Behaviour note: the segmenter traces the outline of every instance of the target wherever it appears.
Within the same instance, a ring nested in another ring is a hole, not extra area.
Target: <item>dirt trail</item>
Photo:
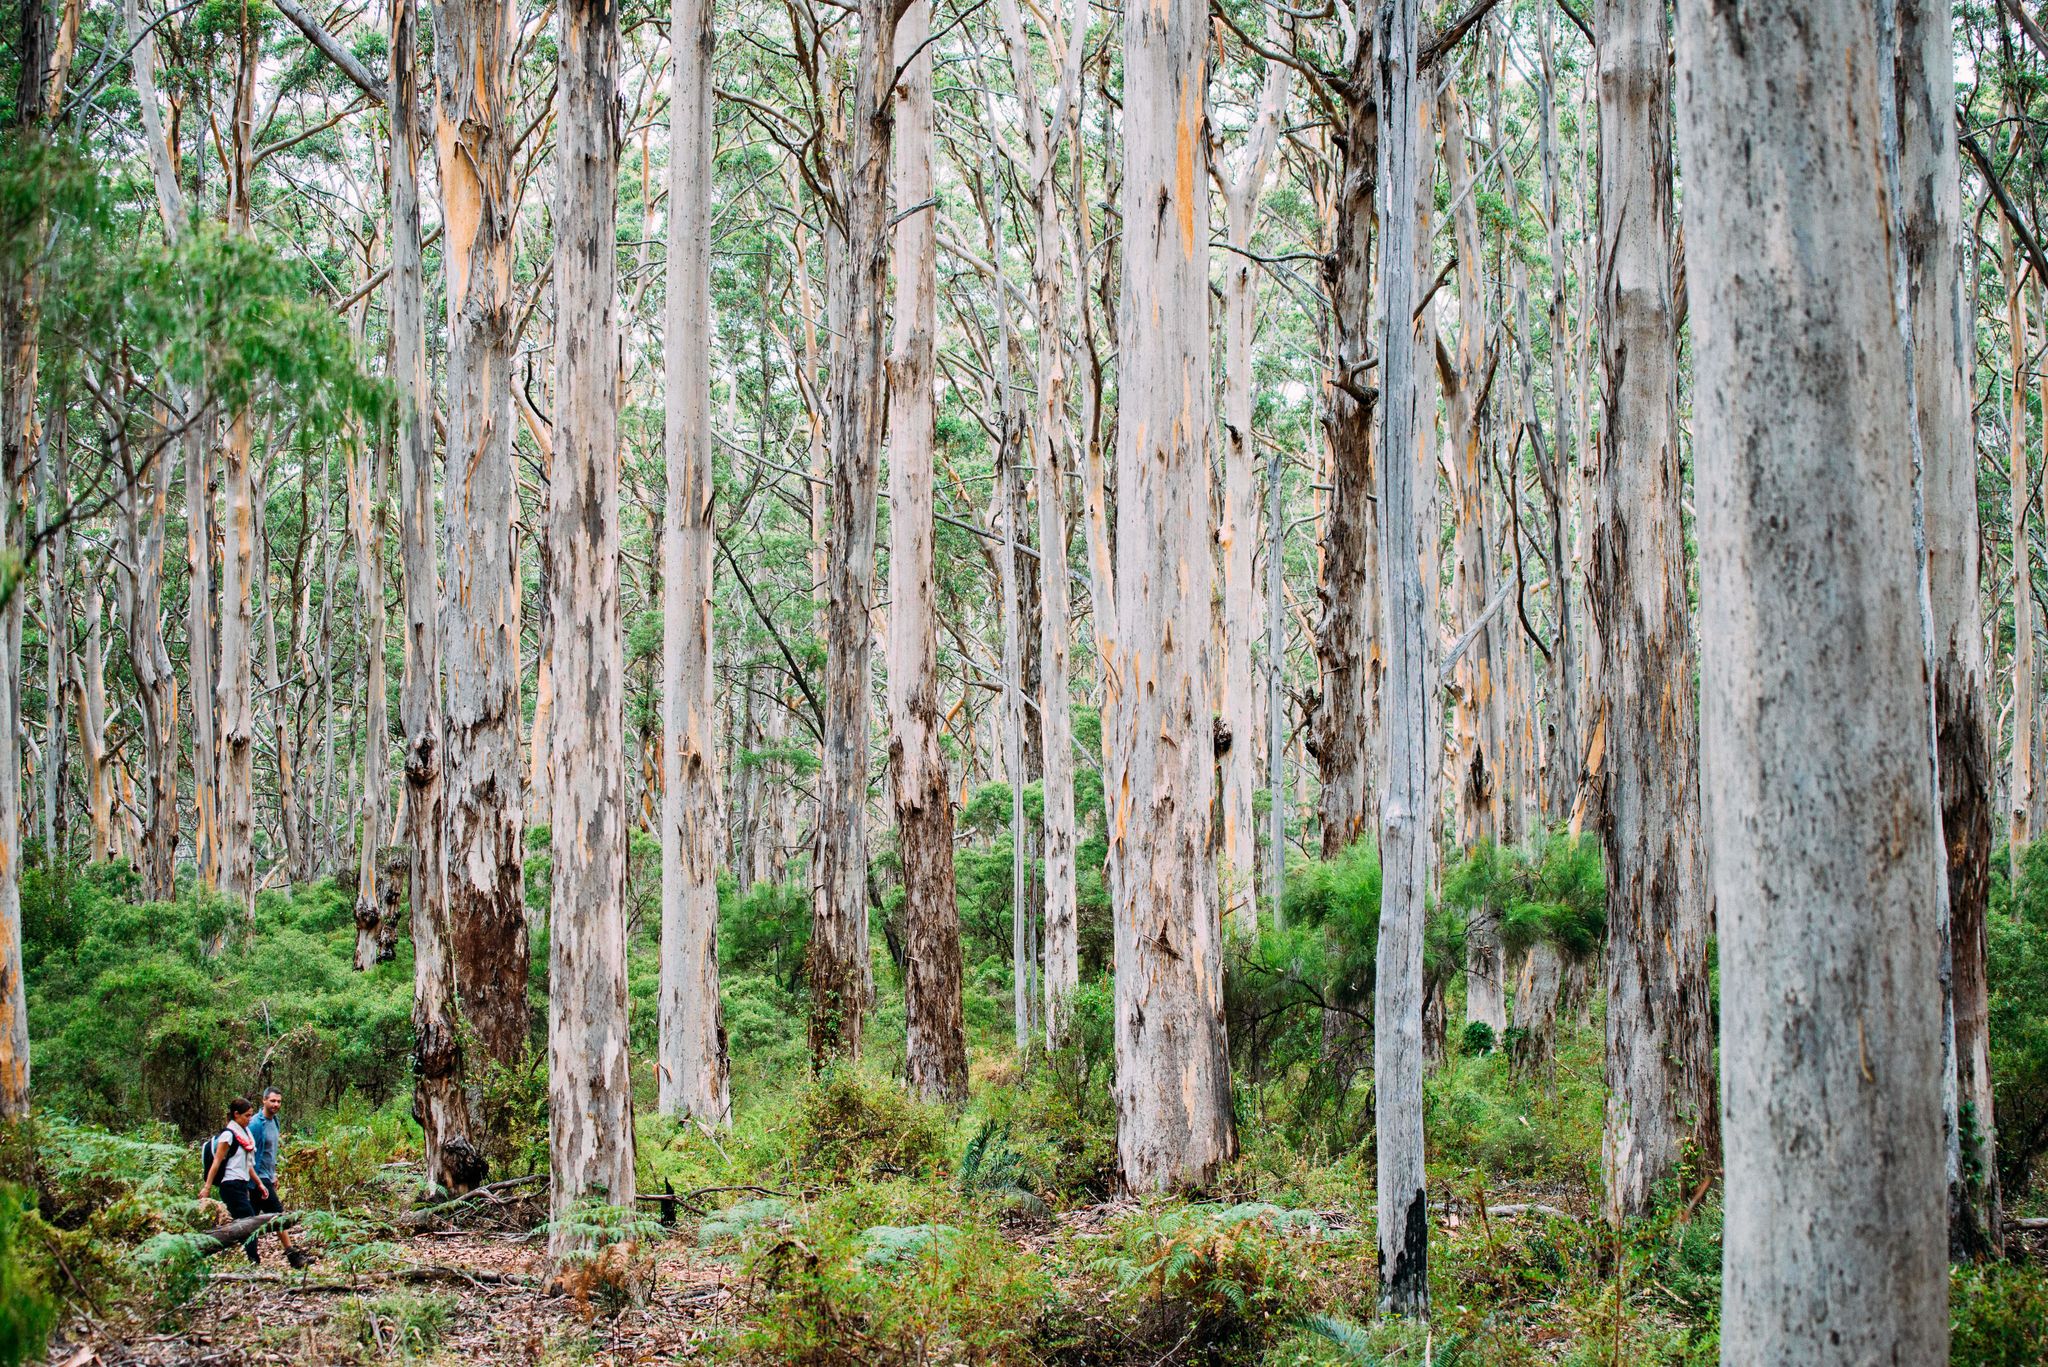
[[[270,1244],[261,1270],[225,1258],[177,1332],[76,1321],[51,1342],[50,1367],[318,1367],[408,1361],[428,1356],[480,1367],[548,1362],[624,1364],[691,1359],[704,1339],[732,1322],[741,1279],[729,1265],[710,1259],[682,1239],[657,1245],[656,1280],[643,1305],[613,1316],[600,1305],[541,1289],[544,1248],[540,1236],[451,1232],[411,1236],[398,1245],[401,1267],[356,1277],[315,1266],[300,1274],[287,1271]],[[407,1342],[403,1312],[387,1313],[382,1297],[407,1296],[445,1300],[449,1310],[430,1355]]]

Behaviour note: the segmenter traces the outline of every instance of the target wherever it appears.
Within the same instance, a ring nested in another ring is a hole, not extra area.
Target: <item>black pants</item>
[[[245,1180],[223,1181],[219,1184],[220,1197],[233,1219],[245,1219],[258,1214],[254,1183]],[[252,1264],[261,1264],[255,1237],[251,1237],[244,1244],[245,1255]]]

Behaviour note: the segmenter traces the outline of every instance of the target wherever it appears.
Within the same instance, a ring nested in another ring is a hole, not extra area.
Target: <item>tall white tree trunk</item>
[[[869,959],[866,824],[873,587],[884,394],[885,293],[888,279],[890,150],[897,9],[895,0],[861,0],[851,165],[845,172],[844,259],[833,272],[831,375],[832,508],[825,582],[826,695],[812,934],[808,953],[811,994],[809,1041],[814,1061],[859,1057],[864,1019],[873,992]]]
[[[635,1196],[634,1131],[628,1033],[625,894],[627,833],[624,783],[623,644],[619,592],[618,340],[615,298],[619,32],[614,0],[569,0],[562,8],[558,81],[559,194],[555,259],[557,419],[549,514],[555,698],[548,770],[554,839],[550,919],[549,1099],[552,1206],[558,1220],[580,1198],[630,1208]],[[549,1240],[556,1257],[574,1247],[575,1236],[558,1223]]]
[[[404,774],[410,869],[410,923],[414,958],[415,1114],[421,1126],[427,1181],[452,1191],[468,1189],[484,1179],[484,1164],[472,1141],[448,936],[440,680],[439,575],[437,565],[432,433],[427,414],[432,390],[427,365],[418,172],[420,145],[416,0],[392,0],[389,13],[390,64],[386,95],[391,134],[391,274],[388,287],[393,374],[398,402],[395,431],[405,634],[400,711],[406,742]]]
[[[710,214],[714,142],[712,58],[716,41],[711,0],[675,0],[673,7],[667,324],[665,333],[667,482],[663,529],[664,653],[659,1105],[663,1113],[720,1125],[729,1122],[728,1064],[717,963],[719,804],[713,664],[713,474],[710,392],[712,344]]]
[[[368,971],[384,955],[392,933],[383,923],[378,887],[387,773],[389,722],[385,653],[386,613],[384,581],[384,541],[381,508],[385,480],[382,444],[373,443],[359,462],[351,453],[347,466],[350,524],[355,540],[364,653],[367,677],[362,784],[358,819],[355,970]],[[408,362],[392,352],[393,374]],[[404,249],[394,244],[393,277],[398,274],[397,254]],[[403,343],[394,334],[393,347]]]
[[[447,811],[447,925],[460,1007],[486,1058],[511,1065],[523,1057],[529,1039],[528,952],[524,897],[524,824],[519,750],[520,594],[513,530],[518,512],[513,447],[513,242],[511,12],[496,0],[449,0],[434,7],[437,169],[441,183],[449,325],[444,495],[447,554],[441,627],[446,674],[443,770]]]
[[[1220,718],[1232,742],[1219,758],[1221,883],[1226,915],[1239,932],[1251,934],[1257,927],[1255,794],[1259,785],[1253,657],[1260,617],[1255,570],[1256,526],[1253,347],[1257,318],[1257,266],[1249,254],[1287,103],[1290,67],[1269,59],[1252,127],[1233,163],[1212,149],[1211,164],[1220,185],[1226,238],[1231,249],[1223,269],[1224,355],[1222,392],[1223,496],[1218,542],[1222,569],[1222,642]]]
[[[1437,691],[1424,640],[1438,629],[1427,613],[1420,555],[1422,493],[1417,489],[1423,359],[1416,355],[1417,262],[1421,188],[1427,176],[1417,62],[1418,0],[1384,0],[1378,19],[1379,184],[1383,208],[1379,307],[1385,326],[1380,365],[1382,422],[1377,487],[1386,691],[1383,714],[1384,779],[1379,827],[1383,885],[1375,979],[1374,1052],[1380,1302],[1385,1313],[1428,1314],[1426,1179],[1423,1145],[1423,940],[1431,861],[1430,710]]]
[[[1112,737],[1105,781],[1115,879],[1116,1092],[1120,1173],[1127,1188],[1141,1192],[1206,1185],[1236,1152],[1222,993],[1221,933],[1210,839],[1215,780],[1209,699],[1212,563],[1207,446],[1211,427],[1208,303],[1209,205],[1197,165],[1203,137],[1207,9],[1176,3],[1129,10],[1124,31],[1125,110],[1122,210],[1125,228],[1120,330],[1120,414],[1117,427],[1117,686],[1107,724]]]
[[[895,320],[889,371],[891,549],[887,653],[890,769],[904,887],[906,1079],[913,1092],[930,1100],[965,1101],[967,1080],[960,931],[953,860],[953,813],[945,758],[937,675],[934,564],[934,354],[936,319],[936,208],[923,206],[933,193],[931,154],[933,103],[929,0],[914,0],[904,11],[895,36],[900,60],[908,59],[896,91],[895,196],[901,216],[895,229],[896,275]]]
[[[1884,24],[1876,0],[1767,1],[1741,17],[1689,6],[1678,14],[1681,159],[1687,175],[1689,297],[1697,347],[1698,515],[1702,594],[1703,778],[1721,959],[1726,1195],[1722,1327],[1723,1362],[1945,1362],[1947,1341],[1936,828],[1914,512],[1911,370],[1894,298],[1892,207],[1885,186]]]
[[[1663,0],[1602,0],[1594,7],[1599,33],[1601,262],[1598,324],[1602,347],[1605,475],[1592,547],[1593,600],[1600,647],[1605,760],[1596,789],[1608,877],[1606,1108],[1603,1148],[1604,1212],[1615,1223],[1647,1213],[1659,1184],[1674,1176],[1688,1151],[1705,1172],[1719,1155],[1708,956],[1709,922],[1699,838],[1698,744],[1678,439],[1677,348],[1671,297],[1671,186],[1667,20]]]

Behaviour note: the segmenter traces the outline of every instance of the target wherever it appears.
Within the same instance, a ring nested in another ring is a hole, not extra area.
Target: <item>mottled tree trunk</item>
[[[418,172],[421,132],[418,119],[416,0],[392,0],[389,11],[390,65],[386,104],[391,130],[391,272],[388,285],[392,368],[397,400],[395,420],[400,550],[405,629],[400,711],[406,742],[404,773],[409,855],[410,926],[414,957],[414,1115],[421,1127],[428,1183],[457,1192],[475,1186],[485,1175],[484,1164],[472,1141],[448,938],[440,689],[440,631],[432,432],[426,414],[432,390],[427,365]]]
[[[1904,246],[1914,355],[1914,393],[1922,462],[1929,601],[1934,650],[1932,669],[1943,834],[1948,875],[1955,1089],[1958,1108],[1950,1167],[1950,1249],[1958,1259],[1999,1253],[2002,1244],[1987,1022],[1986,921],[1994,831],[1987,671],[1980,620],[1979,507],[1968,372],[1976,357],[1964,284],[1959,156],[1955,123],[1947,114],[1954,84],[1953,37],[1947,5],[1920,2],[1899,5],[1896,76]]]
[[[148,483],[137,485],[135,471],[123,465],[121,491],[116,500],[125,555],[115,563],[119,605],[140,712],[148,804],[136,860],[145,899],[166,900],[174,894],[175,858],[179,821],[177,801],[177,687],[163,633],[162,586],[172,462],[161,452],[152,467]]]
[[[527,932],[523,896],[523,820],[519,735],[519,584],[513,534],[517,505],[512,440],[513,248],[511,14],[492,0],[452,0],[434,7],[438,105],[436,127],[448,298],[447,423],[444,504],[447,554],[441,627],[446,677],[443,765],[447,811],[447,927],[459,1005],[487,1058],[510,1064],[524,1055],[529,1037]]]
[[[1999,224],[2012,368],[2008,421],[2010,512],[2010,541],[2013,581],[2013,626],[2014,638],[2009,790],[2009,870],[2013,878],[2019,877],[2024,849],[2033,840],[2032,815],[2038,799],[2033,769],[2035,690],[2035,655],[2032,584],[2026,531],[2032,483],[2027,444],[2028,420],[2027,371],[2028,335],[2025,278],[2017,263],[2011,225],[2001,214]]]
[[[1704,789],[1721,960],[1726,1176],[1722,1348],[1724,1362],[1944,1362],[1948,1338],[1936,846],[1920,566],[1914,550],[1912,376],[1893,293],[1893,223],[1883,175],[1888,63],[1877,62],[1884,25],[1873,0],[1765,1],[1736,23],[1706,8],[1678,12],[1679,129],[1687,183],[1688,294],[1696,342]]]
[[[930,1100],[965,1101],[968,1086],[962,991],[962,953],[953,861],[953,814],[944,752],[937,676],[934,564],[934,461],[935,208],[919,208],[933,193],[931,158],[933,105],[929,2],[916,0],[903,13],[896,35],[898,53],[910,56],[896,91],[895,197],[905,216],[897,223],[895,330],[889,363],[891,540],[888,635],[890,769],[904,887],[906,1079],[912,1091]]]
[[[351,456],[347,465],[349,519],[355,543],[367,682],[361,798],[357,818],[359,826],[357,884],[354,917],[357,933],[354,968],[365,972],[382,958],[387,933],[377,887],[387,776],[389,724],[385,653],[386,615],[384,584],[384,543],[381,509],[384,480],[384,443],[371,443],[361,462]],[[392,352],[393,374],[405,362]],[[397,254],[403,249],[394,247],[392,276],[397,276]],[[394,333],[393,346],[401,344]]]
[[[550,910],[549,1098],[552,1207],[558,1222],[575,1202],[593,1198],[630,1209],[635,1193],[633,1112],[628,1040],[625,893],[627,829],[624,785],[623,642],[619,594],[618,346],[615,302],[619,31],[613,0],[570,0],[562,7],[558,73],[560,177],[555,258],[557,423],[549,505],[555,698],[549,760],[550,812],[555,832]],[[576,1235],[556,1224],[549,1247],[557,1259],[577,1246]]]
[[[1226,917],[1238,931],[1249,934],[1257,930],[1255,793],[1259,787],[1254,647],[1259,631],[1259,597],[1255,571],[1257,504],[1255,486],[1253,346],[1257,319],[1256,264],[1249,254],[1286,107],[1290,67],[1269,59],[1251,129],[1234,163],[1213,148],[1210,160],[1221,191],[1225,233],[1231,249],[1223,268],[1224,354],[1222,385],[1223,486],[1218,544],[1222,583],[1222,649],[1219,716],[1232,741],[1219,758],[1220,877]]]
[[[1428,1314],[1426,1183],[1423,1126],[1424,920],[1431,873],[1430,714],[1437,689],[1426,641],[1438,631],[1427,612],[1421,560],[1422,504],[1417,455],[1425,419],[1421,403],[1425,358],[1418,356],[1413,320],[1421,290],[1416,271],[1427,163],[1416,59],[1420,12],[1417,0],[1384,0],[1378,17],[1377,96],[1384,124],[1379,142],[1379,184],[1385,196],[1379,296],[1384,328],[1380,362],[1382,428],[1376,487],[1381,564],[1378,585],[1385,626],[1386,693],[1383,730],[1386,767],[1378,828],[1383,881],[1375,978],[1374,1070],[1380,1306],[1384,1313]]]
[[[860,0],[860,43],[854,98],[852,161],[846,172],[844,260],[833,274],[836,303],[830,368],[832,485],[831,531],[825,578],[826,693],[812,936],[808,951],[811,998],[809,1042],[814,1062],[860,1055],[863,1020],[872,992],[869,952],[865,807],[867,790],[873,587],[883,410],[885,295],[888,279],[890,142],[894,115],[892,86],[897,10],[894,0]]]
[[[1479,271],[1483,260],[1462,103],[1453,88],[1438,97],[1455,243],[1459,333],[1455,358],[1439,347],[1437,363],[1444,390],[1455,513],[1453,595],[1460,630],[1477,632],[1455,664],[1452,756],[1456,837],[1462,849],[1501,839],[1502,827],[1501,773],[1504,768],[1502,721],[1492,625],[1487,621],[1494,578],[1494,544],[1482,403],[1494,362]],[[1466,937],[1466,1020],[1486,1025],[1498,1040],[1505,1030],[1505,968],[1497,909],[1488,902],[1470,914]]]
[[[1236,1152],[1222,993],[1221,933],[1210,839],[1215,778],[1209,695],[1212,556],[1207,447],[1211,428],[1206,187],[1195,169],[1204,130],[1207,9],[1179,3],[1129,11],[1123,37],[1125,122],[1122,204],[1125,231],[1119,350],[1122,409],[1117,426],[1117,667],[1123,676],[1106,726],[1112,736],[1106,782],[1115,883],[1116,1094],[1120,1177],[1134,1192],[1205,1186]]]
[[[663,531],[662,930],[659,999],[659,1104],[662,1112],[721,1126],[729,1121],[728,1063],[717,962],[719,800],[713,660],[713,474],[710,390],[712,343],[710,220],[714,141],[711,61],[716,41],[711,0],[675,0],[672,12],[673,53],[670,147],[668,293],[665,339],[667,476]]]
[[[1709,925],[1699,835],[1698,744],[1677,419],[1677,346],[1671,298],[1672,212],[1668,80],[1668,25],[1663,0],[1602,0],[1594,7],[1599,32],[1601,262],[1598,324],[1602,348],[1605,472],[1592,548],[1593,601],[1602,659],[1600,707],[1606,732],[1598,814],[1608,873],[1606,1113],[1603,1141],[1604,1211],[1616,1223],[1647,1213],[1659,1184],[1674,1176],[1689,1152],[1710,1172],[1719,1154],[1708,955]]]
[[[1310,722],[1307,749],[1317,761],[1322,858],[1329,859],[1371,832],[1375,809],[1373,778],[1381,658],[1377,649],[1379,536],[1374,509],[1374,376],[1369,360],[1375,350],[1370,321],[1371,263],[1378,177],[1379,112],[1369,90],[1357,86],[1346,93],[1338,141],[1339,159],[1331,248],[1324,266],[1334,337],[1333,375],[1326,420],[1331,460],[1331,490],[1325,523],[1315,644],[1321,687]],[[1369,59],[1357,69],[1370,73]]]

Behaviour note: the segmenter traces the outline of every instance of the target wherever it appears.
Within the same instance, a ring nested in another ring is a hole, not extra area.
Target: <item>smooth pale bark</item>
[[[388,695],[384,644],[387,624],[384,585],[384,529],[381,511],[384,489],[384,451],[381,443],[371,445],[364,461],[348,458],[349,519],[357,554],[357,575],[367,679],[362,784],[358,817],[355,970],[366,971],[384,957],[388,939],[378,889],[384,796],[388,786]],[[394,374],[403,363],[393,351],[392,366]],[[395,254],[392,275],[397,275]]]
[[[1064,333],[1068,241],[1056,195],[1057,154],[1077,131],[1086,21],[1069,6],[1046,36],[1047,46],[1060,53],[1059,77],[1049,117],[1042,111],[1028,38],[1017,0],[999,0],[998,15],[1031,154],[1023,188],[1035,218],[1032,309],[1037,336],[1034,411],[1030,436],[1039,525],[1038,585],[1040,605],[1037,710],[1042,767],[1044,1022],[1047,1045],[1055,1044],[1065,1027],[1067,1000],[1078,985],[1078,897],[1076,880],[1073,751],[1069,656],[1071,639],[1066,482],[1073,455],[1066,400],[1069,381]]]
[[[1766,1],[1735,24],[1711,9],[1681,8],[1678,25],[1679,127],[1687,184],[1688,293],[1696,346],[1704,793],[1720,951],[1726,1177],[1722,1328],[1723,1362],[1943,1363],[1948,1341],[1937,844],[1920,567],[1914,546],[1913,377],[1893,290],[1893,224],[1885,177],[1884,25],[1874,0]],[[1842,261],[1878,263],[1868,271],[1841,272]]]
[[[2028,421],[2027,378],[2028,326],[2024,277],[2017,264],[2011,224],[2001,215],[1999,220],[2012,372],[2008,418],[2009,442],[2010,538],[2014,592],[2012,601],[2014,639],[2009,791],[2009,871],[2014,880],[2020,875],[2023,852],[2032,839],[2032,814],[2038,801],[2034,771],[2035,653],[2032,584],[2026,533],[2032,482],[2027,444]]]
[[[1371,266],[1378,180],[1379,112],[1369,90],[1371,62],[1360,60],[1361,77],[1345,93],[1329,251],[1324,266],[1335,343],[1327,415],[1331,490],[1324,523],[1315,644],[1320,682],[1306,744],[1318,767],[1321,857],[1329,859],[1372,832],[1375,812],[1373,785],[1382,661],[1379,651],[1379,535],[1373,503],[1375,483],[1374,376],[1369,359],[1376,350],[1370,318]]]
[[[961,946],[953,858],[953,814],[944,752],[936,657],[934,483],[935,208],[915,209],[933,194],[931,152],[933,105],[929,0],[915,0],[903,13],[896,34],[897,51],[910,56],[893,97],[897,112],[894,152],[895,197],[904,214],[896,226],[895,329],[888,365],[891,534],[887,649],[890,771],[904,889],[906,1080],[912,1092],[929,1100],[965,1101],[967,1089]]]
[[[627,829],[624,785],[623,642],[619,592],[619,471],[615,229],[618,158],[619,19],[612,0],[569,0],[562,8],[557,80],[559,193],[554,274],[556,298],[556,442],[549,501],[555,692],[548,772],[554,839],[549,931],[549,1109],[552,1209],[558,1221],[580,1199],[630,1208],[635,1196],[634,1131],[628,1033],[625,895]],[[557,1259],[576,1247],[576,1236],[558,1224],[550,1233],[550,1251]]]
[[[1941,827],[1947,860],[1955,1089],[1959,1113],[1952,1125],[1958,1152],[1950,1157],[1950,1254],[1961,1259],[1999,1253],[2002,1243],[1987,1021],[1986,917],[1994,836],[1988,678],[1980,620],[1979,507],[1968,373],[1976,349],[1964,287],[1962,210],[1956,126],[1947,111],[1954,86],[1953,40],[1948,6],[1921,2],[1899,5],[1896,72],[1903,237],[1914,356],[1914,395],[1922,464],[1928,589],[1934,653],[1932,670],[1941,796]]]
[[[1648,1212],[1656,1192],[1690,1157],[1704,1173],[1717,1166],[1718,1146],[1708,952],[1709,929],[1699,829],[1698,743],[1678,438],[1677,345],[1671,296],[1672,187],[1668,71],[1669,28],[1663,0],[1598,0],[1601,270],[1598,301],[1605,412],[1599,515],[1592,536],[1592,595],[1602,661],[1598,706],[1605,738],[1597,809],[1607,868],[1606,1108],[1602,1163],[1605,1215],[1615,1224]]]
[[[397,401],[395,435],[401,571],[405,629],[399,717],[406,737],[404,768],[411,934],[414,959],[414,1113],[422,1128],[427,1182],[451,1191],[467,1190],[485,1177],[485,1165],[472,1140],[448,938],[440,688],[440,628],[432,435],[426,411],[432,388],[427,367],[418,170],[422,134],[418,117],[416,0],[392,0],[389,9],[390,66],[386,106],[391,132],[390,164],[391,268],[387,289],[390,318],[392,373]]]
[[[20,883],[23,829],[21,738],[23,732],[21,650],[26,584],[17,584],[0,605],[0,1121],[10,1125],[25,1119],[30,1111],[30,1055],[23,965]],[[27,555],[31,532],[23,499],[36,457],[33,424],[38,365],[39,283],[32,258],[0,274],[0,479],[0,547],[14,555]],[[36,3],[21,6],[20,77],[12,134],[25,140],[41,140],[47,119],[40,78],[52,40],[46,5]]]
[[[1180,3],[1136,8],[1126,14],[1123,44],[1126,119],[1121,208],[1125,226],[1119,349],[1122,407],[1117,426],[1117,666],[1123,676],[1107,724],[1113,736],[1105,783],[1117,876],[1114,895],[1116,1092],[1120,1173],[1126,1188],[1140,1192],[1205,1186],[1237,1151],[1222,1000],[1221,932],[1210,837],[1215,781],[1210,703],[1212,562],[1208,446],[1212,426],[1208,308],[1209,217],[1205,184],[1199,175],[1206,83],[1207,7]]]
[[[1378,182],[1384,196],[1379,305],[1384,324],[1380,361],[1382,427],[1376,486],[1381,565],[1378,585],[1385,628],[1386,691],[1383,712],[1384,785],[1378,821],[1383,878],[1374,997],[1374,1074],[1380,1303],[1383,1313],[1428,1314],[1426,1181],[1423,1144],[1423,957],[1426,898],[1431,875],[1430,708],[1437,689],[1423,637],[1438,630],[1428,616],[1420,553],[1423,492],[1417,488],[1424,358],[1418,355],[1413,321],[1420,290],[1416,271],[1427,163],[1416,56],[1420,15],[1417,0],[1386,0],[1378,19],[1377,94],[1382,118]]]
[[[1446,88],[1438,98],[1455,244],[1459,331],[1455,358],[1439,345],[1436,361],[1444,396],[1455,521],[1452,595],[1460,631],[1478,631],[1455,663],[1451,782],[1459,847],[1466,849],[1501,839],[1503,831],[1501,783],[1504,746],[1492,623],[1486,621],[1495,575],[1494,540],[1482,402],[1497,357],[1486,340],[1489,326],[1479,269],[1483,259],[1462,102],[1454,89]],[[1489,902],[1471,913],[1466,932],[1466,1021],[1486,1025],[1498,1041],[1505,1029],[1505,964],[1497,911]]]
[[[662,930],[659,990],[659,1106],[662,1113],[722,1126],[730,1121],[728,1062],[717,963],[719,796],[712,644],[714,527],[710,380],[712,345],[710,206],[714,138],[711,62],[716,41],[711,0],[675,0],[672,13],[673,57],[669,178],[668,289],[664,349],[666,384],[666,487],[663,530]]]
[[[511,1065],[525,1055],[529,1034],[527,930],[523,894],[523,819],[519,735],[519,584],[512,525],[518,511],[512,441],[513,249],[511,15],[497,0],[450,0],[433,8],[438,102],[435,131],[442,196],[448,308],[448,339],[444,500],[447,553],[441,627],[446,679],[443,768],[447,809],[447,925],[459,1005],[487,1058]]]
[[[896,0],[861,0],[851,163],[845,171],[844,259],[832,275],[831,419],[832,499],[825,583],[826,693],[812,936],[807,954],[811,993],[809,1043],[814,1062],[859,1058],[864,1016],[871,999],[865,809],[867,790],[873,591],[885,359],[885,296],[888,280],[890,148]]]
[[[147,481],[139,481],[128,449],[123,446],[121,484],[115,502],[125,555],[116,558],[117,604],[126,641],[142,729],[146,813],[135,859],[144,898],[159,901],[173,896],[178,825],[177,782],[177,684],[163,633],[162,590],[172,463],[163,453],[153,462]]]
[[[1252,125],[1234,161],[1212,146],[1210,162],[1220,190],[1227,254],[1222,277],[1224,351],[1221,422],[1223,481],[1218,545],[1222,583],[1222,649],[1219,716],[1232,741],[1219,757],[1220,878],[1227,920],[1241,933],[1253,933],[1257,927],[1255,794],[1259,786],[1254,653],[1260,618],[1255,569],[1257,502],[1255,491],[1253,344],[1257,320],[1256,264],[1249,254],[1285,113],[1291,68],[1269,59]]]
[[[256,722],[254,700],[255,575],[258,516],[251,413],[245,408],[230,415],[222,451],[224,499],[222,534],[218,673],[214,694],[219,748],[219,890],[230,902],[238,904],[245,922],[253,920],[256,887],[254,761]],[[258,36],[253,15],[243,15],[234,87],[227,192],[227,232],[241,237],[252,233],[250,179],[254,171]]]

